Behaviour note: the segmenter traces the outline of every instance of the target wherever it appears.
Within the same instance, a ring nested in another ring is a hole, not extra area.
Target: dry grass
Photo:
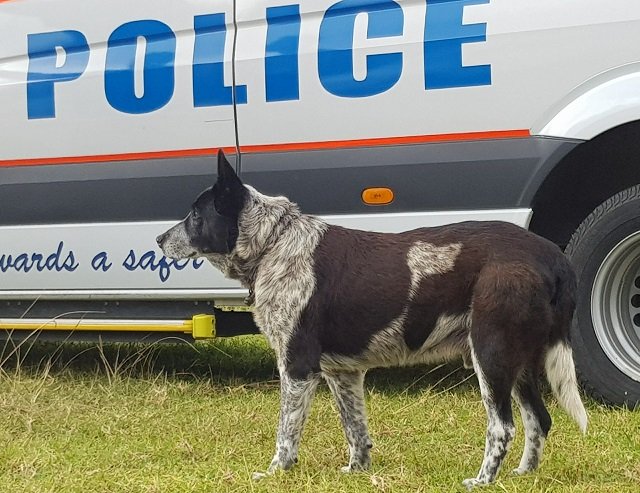
[[[250,336],[195,346],[159,346],[149,347],[111,346],[98,349],[75,345],[34,347],[5,358],[0,380],[0,441],[0,492],[159,492],[366,492],[434,492],[463,491],[460,480],[475,474],[483,453],[485,417],[474,377],[446,366],[430,372],[424,368],[372,372],[367,379],[371,434],[375,443],[371,472],[345,476],[338,471],[348,456],[334,405],[325,386],[320,389],[302,442],[300,462],[294,470],[256,483],[251,480],[252,471],[264,469],[272,456],[278,409],[278,390],[272,356],[260,337]],[[522,445],[521,428],[498,483],[481,491],[607,492],[637,491],[640,480],[640,412],[607,408],[589,402],[590,430],[585,438],[552,401],[549,407],[555,422],[540,472],[524,477],[511,477],[507,472],[517,465]]]

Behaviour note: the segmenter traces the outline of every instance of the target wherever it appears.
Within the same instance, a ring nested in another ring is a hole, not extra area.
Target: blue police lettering
[[[173,96],[174,88],[174,70],[176,41],[174,32],[163,22],[152,20],[141,20],[124,24],[114,30],[108,40],[104,79],[106,99],[113,108],[126,113],[137,114],[154,111],[166,105]],[[146,42],[143,70],[144,91],[141,97],[135,95],[135,62],[138,37],[144,38]]]
[[[334,95],[353,98],[371,96],[387,91],[397,83],[402,73],[402,53],[390,53],[367,55],[367,75],[362,81],[356,80],[353,73],[353,46],[355,19],[359,13],[368,13],[367,39],[403,35],[404,14],[401,7],[396,2],[388,0],[341,0],[326,11],[320,27],[318,54],[318,69],[320,81],[325,89]]]
[[[0,271],[4,273],[10,270],[27,273],[34,268],[39,272],[48,271],[62,272],[61,271],[73,272],[79,267],[79,263],[75,260],[75,254],[71,249],[66,255],[63,260],[63,254],[65,246],[63,241],[59,241],[56,251],[44,258],[45,254],[38,252],[26,253],[21,253],[15,256],[8,254],[4,254],[0,256]]]
[[[393,51],[366,55],[366,76],[358,80],[354,73],[354,35],[356,19],[359,14],[367,14],[367,39],[404,36],[404,12],[400,4],[393,0],[340,0],[327,9],[320,24],[318,36],[318,78],[323,88],[332,95],[347,98],[359,98],[373,96],[389,91],[400,80],[404,68],[402,51]],[[175,85],[176,36],[170,27],[158,20],[140,20],[126,23],[116,28],[108,39],[104,78],[105,97],[113,108],[124,113],[137,114],[153,112],[167,105],[173,97]],[[491,64],[466,66],[462,64],[462,49],[464,44],[486,41],[486,23],[463,24],[464,9],[468,6],[486,4],[491,0],[426,0],[426,13],[423,44],[424,90],[491,85]],[[54,88],[56,84],[73,81],[81,77],[87,66],[90,48],[84,35],[78,31],[67,30],[54,32],[28,34],[27,39],[29,63],[27,78],[27,115],[29,119],[54,118],[56,113]],[[225,85],[225,45],[229,36],[224,12],[195,16],[192,73],[193,107],[225,106],[248,103],[248,87],[242,84]],[[300,3],[265,8],[267,27],[264,43],[265,97],[266,103],[300,100],[300,82],[299,63],[301,24]],[[136,54],[140,37],[146,42],[143,65],[143,93],[138,97],[135,90]],[[64,63],[57,65],[59,49],[65,53]]]
[[[113,264],[108,260],[108,252],[102,251],[94,256],[91,262],[91,267],[96,271],[101,270],[102,272],[106,272],[110,270]]]
[[[267,102],[278,101],[299,100],[299,42],[301,22],[299,5],[289,5],[286,6],[266,8],[267,30],[265,53],[265,93]]]
[[[224,54],[226,34],[225,14],[213,14],[209,15],[202,15],[194,17],[194,27],[195,35],[193,65],[193,95],[194,107],[229,105],[233,104],[234,98],[233,87],[224,85]],[[243,85],[235,85],[235,101],[241,105],[247,102],[247,88]]]
[[[29,64],[28,68],[26,89],[27,93],[27,114],[29,119],[52,118],[56,117],[54,94],[55,84],[74,80],[81,76],[88,64],[89,52],[89,47],[85,36],[80,31],[66,30],[54,32],[31,34],[27,35],[27,45]],[[57,67],[57,47],[65,52],[65,62]]]
[[[491,65],[462,66],[462,44],[482,41],[486,41],[486,23],[472,24],[462,24],[464,7],[468,5],[486,4],[491,0],[427,0],[427,10],[425,23],[424,46],[425,90],[486,85],[491,85]]]
[[[194,269],[198,269],[202,266],[204,261],[199,259],[191,260],[180,260],[168,259],[167,257],[152,250],[147,251],[143,253],[138,257],[135,251],[131,249],[122,264],[123,267],[130,272],[138,270],[156,272],[156,270],[162,283],[166,282],[170,277],[172,268],[178,271],[185,269],[190,263]]]

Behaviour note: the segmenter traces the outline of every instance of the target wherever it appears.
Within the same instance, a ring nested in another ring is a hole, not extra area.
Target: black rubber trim
[[[300,204],[304,212],[314,214],[366,213],[528,207],[538,186],[560,159],[578,145],[579,141],[534,137],[522,138],[342,149],[243,154],[242,179],[268,194],[284,194]],[[131,161],[0,168],[0,225],[13,225],[160,220],[175,220],[184,216],[197,194],[215,181],[216,156],[157,159]],[[368,206],[361,201],[361,191],[367,187],[390,187],[395,193],[395,200],[387,206]],[[235,155],[230,155],[232,164],[236,164]]]
[[[304,212],[318,214],[362,213],[484,209],[529,207],[537,187],[556,164],[580,142],[532,136],[528,138],[490,140],[378,147],[255,154],[245,154],[242,159],[242,179],[267,194],[284,195],[298,203]],[[393,202],[385,206],[370,206],[363,203],[361,193],[366,187],[387,187],[393,189],[395,196]]]
[[[0,168],[0,225],[48,224],[121,221],[174,220],[183,217],[199,192],[214,183],[216,176],[216,156],[138,160],[96,163],[71,164]],[[235,167],[236,155],[228,155],[230,161]]]

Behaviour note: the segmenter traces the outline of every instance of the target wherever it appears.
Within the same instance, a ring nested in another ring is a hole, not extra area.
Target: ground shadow
[[[213,384],[223,386],[277,384],[278,375],[274,354],[261,335],[217,339],[213,341],[192,344],[180,343],[129,344],[55,343],[35,341],[20,346],[10,343],[4,345],[4,350],[0,352],[0,363],[5,372],[17,370],[37,373],[46,366],[48,372],[86,374],[116,373],[135,378],[147,378],[162,374],[170,378],[190,380],[210,380]],[[370,370],[367,375],[367,387],[386,393],[415,393],[431,387],[436,392],[450,389],[465,390],[477,384],[475,378],[470,370],[463,369],[461,360],[442,365],[420,366]]]

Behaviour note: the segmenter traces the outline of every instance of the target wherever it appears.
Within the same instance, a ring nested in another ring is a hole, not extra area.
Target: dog
[[[319,218],[301,213],[297,205],[284,197],[265,196],[240,180],[222,152],[218,152],[218,181],[198,196],[185,219],[156,238],[165,256],[177,259],[204,257],[227,276],[249,289],[255,322],[274,350],[280,375],[281,403],[275,453],[266,473],[256,473],[256,479],[281,469],[288,470],[297,462],[299,442],[317,384],[324,377],[335,399],[349,447],[349,461],[343,472],[368,469],[372,444],[368,431],[363,385],[366,369],[439,362],[459,358],[475,371],[488,420],[484,456],[478,474],[462,482],[469,489],[495,480],[515,433],[511,402],[512,396],[520,408],[525,434],[524,452],[515,473],[523,474],[537,469],[552,422],[538,387],[539,375],[544,372],[561,407],[575,420],[581,430],[586,433],[587,415],[579,394],[569,335],[575,304],[576,279],[571,266],[557,245],[518,226],[499,221],[472,221],[393,234],[361,231],[327,224]]]

